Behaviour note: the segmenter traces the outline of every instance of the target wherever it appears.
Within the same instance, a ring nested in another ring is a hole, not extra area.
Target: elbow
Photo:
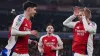
[[[64,21],[63,23],[64,27],[66,24]]]
[[[69,23],[65,22],[63,22],[63,25],[69,27]]]

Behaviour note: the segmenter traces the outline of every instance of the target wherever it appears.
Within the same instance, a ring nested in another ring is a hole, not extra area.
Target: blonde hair
[[[82,8],[81,7],[80,12],[85,12],[85,14],[86,18],[90,18],[89,19],[92,17],[91,12],[91,10],[90,9],[85,7],[86,8]]]
[[[86,14],[86,18],[90,18],[89,19],[92,17],[91,12],[91,10],[90,9],[85,7],[84,10]]]

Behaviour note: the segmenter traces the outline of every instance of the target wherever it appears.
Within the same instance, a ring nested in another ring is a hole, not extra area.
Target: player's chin
[[[52,32],[49,32],[49,34],[52,34]]]
[[[31,17],[34,17],[35,14],[32,14]]]

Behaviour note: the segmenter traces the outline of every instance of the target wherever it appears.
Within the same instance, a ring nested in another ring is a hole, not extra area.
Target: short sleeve
[[[58,35],[56,35],[58,43],[58,45],[63,45],[63,43],[61,39]]]
[[[42,41],[43,37],[44,36],[40,37],[38,45],[41,46],[43,45]]]

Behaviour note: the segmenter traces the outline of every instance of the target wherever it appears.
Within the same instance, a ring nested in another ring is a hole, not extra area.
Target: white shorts
[[[19,54],[15,52],[13,52],[12,56],[29,56],[29,54]]]
[[[74,53],[74,56],[87,56],[87,55],[76,53]]]

